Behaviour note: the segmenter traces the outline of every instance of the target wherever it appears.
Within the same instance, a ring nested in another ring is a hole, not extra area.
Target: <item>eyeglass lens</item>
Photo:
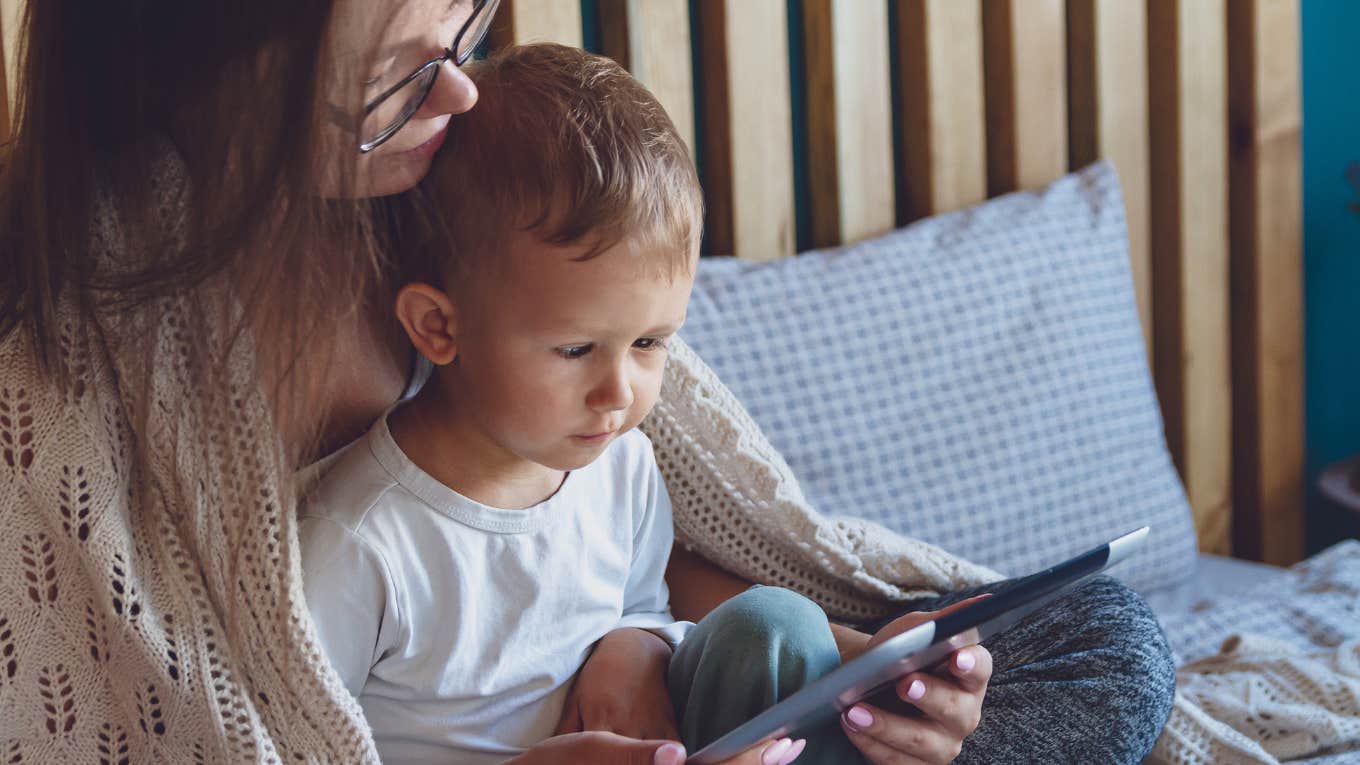
[[[363,119],[360,132],[362,144],[370,147],[384,140],[403,126],[421,106],[434,84],[444,59],[437,59],[424,65],[419,73],[372,108]],[[457,40],[458,49],[453,51],[455,64],[460,66],[469,59],[487,34],[499,4],[499,0],[488,0],[473,11],[474,15],[468,22],[472,25],[462,31]]]

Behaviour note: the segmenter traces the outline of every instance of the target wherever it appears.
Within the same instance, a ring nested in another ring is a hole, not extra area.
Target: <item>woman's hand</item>
[[[979,723],[983,699],[992,670],[992,657],[984,647],[973,645],[956,650],[946,663],[932,672],[911,673],[898,680],[895,686],[898,696],[921,711],[923,717],[903,717],[860,702],[842,715],[841,724],[847,736],[866,758],[877,765],[917,765],[921,763],[949,763],[960,753],[963,739],[974,731]],[[959,602],[939,611],[907,614],[887,625],[866,642],[864,651],[919,624],[979,599],[984,595]]]
[[[679,743],[655,740],[644,741],[628,738],[611,733],[593,731],[554,736],[509,761],[505,765],[682,765],[686,758],[685,748]],[[804,748],[804,740],[792,741],[786,738],[759,745],[721,764],[724,765],[789,765]]]
[[[610,632],[601,639],[575,679],[566,699],[556,734],[590,731],[606,731],[640,739],[679,739],[674,712],[666,687],[666,670],[673,651],[660,637],[641,629],[623,628]]]

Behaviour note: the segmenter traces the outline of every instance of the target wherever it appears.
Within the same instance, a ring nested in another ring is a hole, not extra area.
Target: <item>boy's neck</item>
[[[565,479],[566,473],[532,462],[507,451],[492,441],[450,405],[429,392],[429,387],[420,394],[388,415],[388,426],[394,441],[411,462],[445,486],[479,503],[500,509],[522,509],[539,504],[554,494]]]

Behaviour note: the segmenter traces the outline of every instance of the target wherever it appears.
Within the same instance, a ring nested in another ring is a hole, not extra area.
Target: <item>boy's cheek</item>
[[[636,426],[648,415],[658,402],[661,383],[661,377],[659,373],[654,380],[650,380],[635,392],[635,403],[630,414],[630,421],[626,424],[628,430]]]

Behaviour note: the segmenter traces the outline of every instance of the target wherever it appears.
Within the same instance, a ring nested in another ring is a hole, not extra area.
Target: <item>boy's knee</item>
[[[725,654],[736,654],[743,658],[734,665],[756,667],[763,666],[776,668],[779,675],[792,675],[806,680],[815,678],[839,665],[839,653],[825,613],[816,603],[793,591],[777,587],[756,586],[730,599],[717,608],[708,618],[716,620],[710,642]]]

